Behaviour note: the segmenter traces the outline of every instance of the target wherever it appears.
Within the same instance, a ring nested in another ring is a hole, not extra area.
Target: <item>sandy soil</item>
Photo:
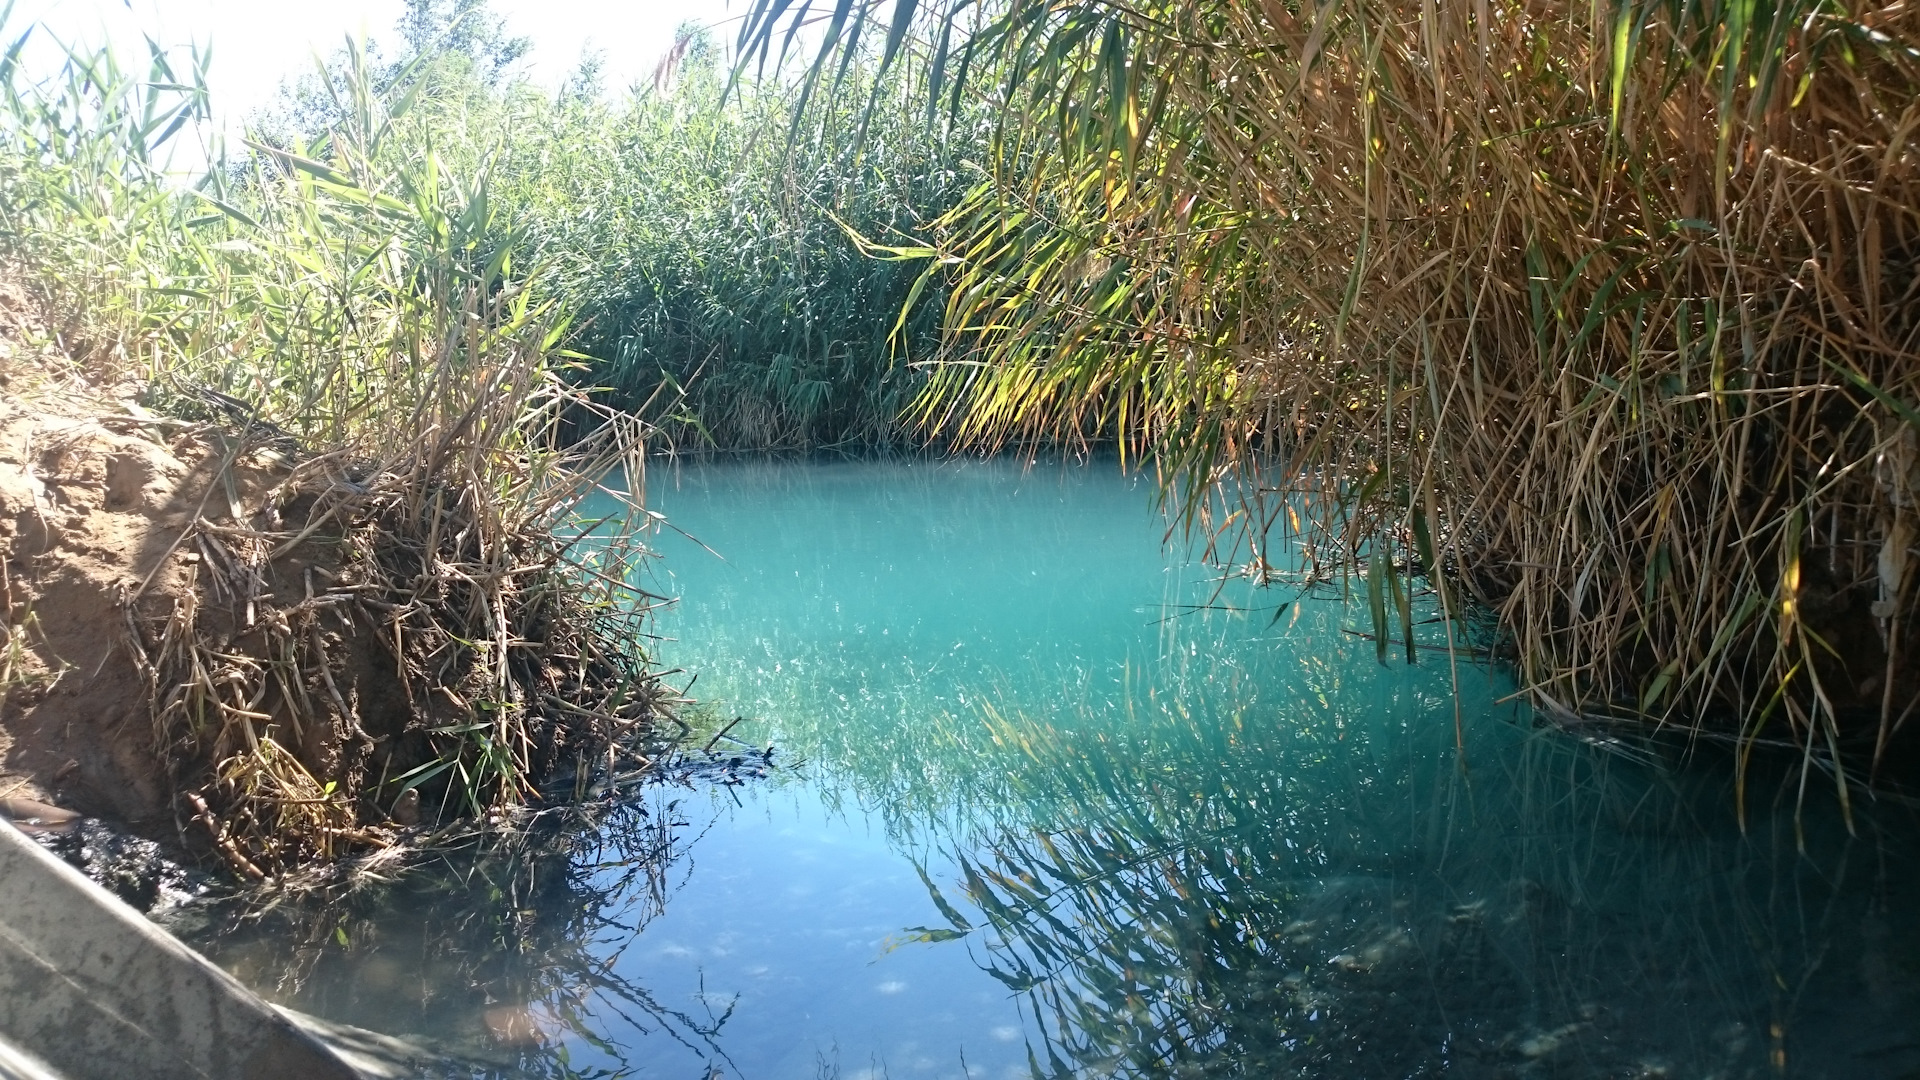
[[[626,623],[609,627],[594,602],[557,590],[559,553],[544,522],[524,529],[482,514],[486,497],[412,456],[371,465],[305,449],[217,393],[167,388],[209,419],[194,424],[143,409],[133,387],[103,382],[77,367],[29,295],[0,279],[0,809],[21,798],[109,820],[190,856],[213,856],[253,878],[390,845],[478,807],[516,805],[542,796],[537,783],[571,784],[647,763],[659,688],[628,649]]]
[[[0,285],[0,604],[4,604],[4,639],[0,643],[0,798],[32,798],[125,823],[146,834],[175,831],[164,767],[154,750],[148,680],[139,668],[130,636],[130,616],[163,617],[192,590],[186,567],[194,554],[176,550],[176,541],[206,497],[220,454],[188,426],[154,417],[133,401],[130,388],[91,384],[57,355],[58,341],[20,291]]]

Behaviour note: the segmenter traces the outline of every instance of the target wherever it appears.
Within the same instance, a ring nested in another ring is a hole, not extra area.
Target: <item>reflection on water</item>
[[[962,849],[958,891],[967,901],[933,937],[978,939],[983,964],[1033,1003],[1044,1075],[1559,1076],[1765,1076],[1786,1060],[1795,1075],[1907,1075],[1916,1062],[1913,937],[1888,957],[1890,911],[1914,911],[1911,874],[1893,871],[1873,842],[1821,835],[1811,858],[1792,857],[1791,836],[1741,838],[1725,819],[1731,793],[1711,783],[1693,791],[1658,769],[1622,762],[1553,737],[1482,727],[1473,732],[1481,776],[1461,777],[1446,740],[1404,731],[1335,753],[1368,755],[1382,767],[1366,778],[1296,768],[1325,747],[1296,728],[1278,747],[1242,725],[1167,719],[1135,738],[1076,743],[1034,722],[1005,722],[1002,738],[1036,748],[1036,785],[1070,785],[1080,797],[1071,810]]]
[[[1531,727],[1495,674],[1461,667],[1463,756],[1447,664],[1378,664],[1341,602],[1216,580],[1166,545],[1146,489],[1105,466],[712,464],[670,474],[654,502],[722,559],[669,532],[656,588],[685,598],[662,622],[664,659],[699,674],[695,694],[742,721],[719,746],[776,746],[774,776],[751,784],[659,789],[598,828],[511,858],[494,856],[351,901],[258,920],[251,935],[211,937],[229,968],[310,1012],[511,1057],[500,1075],[742,1076],[1893,1077],[1920,1076],[1920,899],[1913,815],[1899,806],[1867,806],[1852,835],[1824,806],[1808,811],[1797,849],[1790,768],[1749,790],[1748,832],[1735,823],[1725,763],[1659,745],[1599,747]]]
[[[590,817],[558,812],[518,833],[472,841],[431,865],[402,873],[370,866],[356,883],[318,895],[233,898],[172,912],[169,927],[268,998],[336,1022],[413,1037],[450,1058],[443,1075],[504,1077],[606,1075],[574,1069],[569,1040],[596,1044],[609,1022],[695,1046],[718,1058],[727,1016],[683,1001],[665,1002],[620,968],[619,953],[660,911],[670,884],[667,874],[684,860],[688,824],[676,799],[658,792]],[[613,1047],[616,1062],[629,1056]]]

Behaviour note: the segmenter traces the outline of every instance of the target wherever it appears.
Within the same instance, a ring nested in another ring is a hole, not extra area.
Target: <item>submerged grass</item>
[[[1349,0],[1320,5],[1173,0],[1145,5],[1024,1],[919,6],[866,0],[839,8],[826,58],[870,48],[925,57],[942,101],[973,71],[1006,106],[986,180],[903,255],[921,255],[949,285],[944,354],[918,407],[926,424],[991,447],[1025,436],[1114,435],[1186,487],[1189,511],[1218,528],[1280,521],[1327,572],[1360,576],[1384,641],[1415,575],[1429,575],[1450,614],[1475,600],[1497,612],[1531,700],[1556,717],[1627,716],[1760,741],[1774,738],[1856,777],[1881,766],[1919,701],[1913,564],[1920,428],[1920,25],[1905,5],[1802,0],[1783,5],[1517,2],[1445,5]],[[820,6],[763,1],[742,32],[748,56],[764,54]],[[1212,517],[1205,493],[1237,473],[1257,494]]]
[[[1817,862],[1737,835],[1725,812],[1725,777],[1647,764],[1544,733],[1478,729],[1482,764],[1491,741],[1512,777],[1474,786],[1447,762],[1448,731],[1372,726],[1391,711],[1342,700],[1340,663],[1308,659],[1299,701],[1282,705],[1283,726],[1264,721],[1270,700],[1226,716],[1186,714],[1186,698],[1174,698],[1150,731],[1093,740],[1019,713],[987,716],[995,741],[1016,759],[1005,772],[1029,815],[975,843],[941,843],[928,861],[956,867],[928,893],[945,920],[912,931],[915,942],[966,941],[980,965],[1022,998],[1037,1030],[1035,1076],[1163,1077],[1212,1073],[1413,1075],[1445,1065],[1605,1076],[1680,1069],[1758,1073],[1783,1046],[1829,1065],[1805,1030],[1832,1026],[1808,1001],[1849,992],[1831,978],[1831,955],[1868,946],[1852,933],[1875,907],[1834,813],[1823,813]],[[1790,807],[1762,813],[1757,832],[1782,840]],[[1813,934],[1797,905],[1816,894],[1827,918]]]
[[[186,560],[189,588],[150,598],[159,567],[123,597],[132,655],[151,685],[154,740],[176,782],[180,820],[239,872],[262,878],[311,859],[390,845],[414,826],[581,794],[596,777],[641,765],[669,697],[649,668],[641,625],[648,605],[626,585],[644,524],[643,426],[570,385],[569,319],[496,211],[484,167],[468,173],[392,137],[424,84],[413,69],[382,90],[357,52],[338,90],[339,122],[308,146],[260,147],[244,169],[219,163],[191,185],[169,181],[157,167],[168,140],[205,112],[204,80],[155,51],[144,76],[121,71],[111,53],[74,54],[53,83],[28,84],[17,69],[18,43],[0,69],[0,190],[6,254],[71,322],[65,346],[96,378],[140,381],[151,407],[204,422],[219,467],[163,558]],[[618,498],[622,512],[580,544],[573,508],[600,490]]]

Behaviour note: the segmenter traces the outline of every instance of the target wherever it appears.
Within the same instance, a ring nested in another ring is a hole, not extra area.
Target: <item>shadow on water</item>
[[[527,825],[435,855],[437,865],[362,869],[350,884],[287,895],[249,893],[175,910],[169,928],[272,1001],[335,1022],[407,1038],[443,1060],[422,1075],[500,1078],[582,1078],[632,1075],[635,1060],[658,1054],[638,1040],[646,1036],[672,1040],[695,1059],[728,1065],[723,1038],[732,1009],[666,1002],[620,969],[620,957],[665,906],[688,870],[687,853],[697,837],[681,807],[686,787],[655,787],[622,802],[540,815]],[[595,1051],[593,1065],[576,1067],[574,1049],[583,1044]],[[738,783],[738,778],[702,775],[702,783]]]
[[[1035,1076],[1898,1077],[1920,1075],[1920,948],[1893,933],[1915,913],[1912,867],[1887,857],[1889,845],[1911,853],[1911,833],[1864,824],[1855,839],[1835,820],[1810,821],[1807,854],[1796,853],[1790,805],[1740,836],[1721,772],[1649,745],[1638,763],[1549,732],[1476,724],[1464,773],[1448,740],[1339,724],[1314,700],[1263,731],[1251,716],[1200,720],[1172,709],[1134,737],[1069,735],[1027,717],[991,717],[996,736],[1034,763],[1020,773],[1044,819],[993,830],[943,852],[959,869],[948,896],[928,881],[950,924],[915,930],[921,941],[970,943],[977,961],[1027,1003]],[[1302,768],[1335,749],[1343,768]]]

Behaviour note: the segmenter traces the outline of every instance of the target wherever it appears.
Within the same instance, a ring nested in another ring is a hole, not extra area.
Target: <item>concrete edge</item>
[[[4,1038],[0,1038],[0,1080],[62,1080],[49,1067],[32,1055],[8,1043]]]
[[[196,1080],[355,1080],[356,1071],[332,1051],[249,990],[10,825],[0,823],[0,1039],[57,1075]]]

